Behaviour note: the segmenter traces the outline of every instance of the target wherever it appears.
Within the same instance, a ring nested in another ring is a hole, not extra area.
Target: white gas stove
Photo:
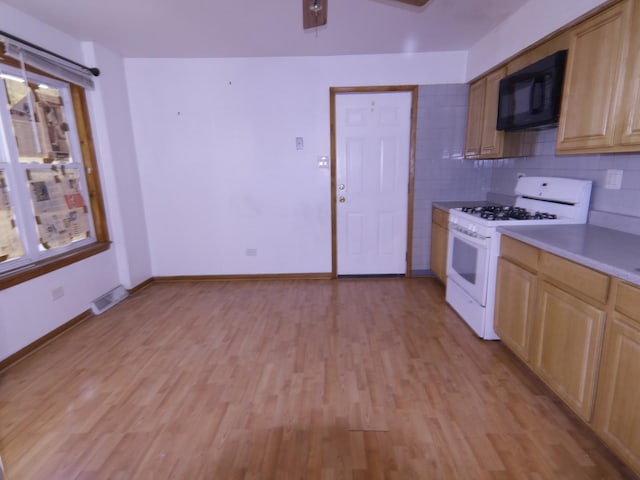
[[[493,320],[497,264],[501,236],[496,229],[501,226],[569,224],[586,223],[588,215],[592,181],[552,177],[523,177],[518,180],[515,190],[516,200],[514,205],[497,205],[485,207],[464,207],[449,210],[449,240],[447,264],[447,283],[446,300],[480,337],[486,339],[499,339],[493,329]]]

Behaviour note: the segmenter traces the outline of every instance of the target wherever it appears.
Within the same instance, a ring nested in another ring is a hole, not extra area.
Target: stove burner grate
[[[508,206],[486,206],[482,207],[461,207],[462,212],[468,213],[474,215],[479,216],[483,219],[492,221],[505,220],[532,220],[553,219],[557,219],[557,215],[544,212],[531,212],[522,207]]]

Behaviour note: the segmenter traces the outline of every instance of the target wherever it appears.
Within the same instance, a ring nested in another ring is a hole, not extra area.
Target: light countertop
[[[549,252],[610,275],[615,276],[640,286],[640,236],[592,225],[553,225],[551,226],[529,226],[501,227],[497,229],[501,234],[506,235]]]

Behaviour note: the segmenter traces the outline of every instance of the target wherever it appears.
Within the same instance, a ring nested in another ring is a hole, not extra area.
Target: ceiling
[[[430,0],[425,7],[417,7],[390,0],[329,0],[328,25],[306,31],[302,29],[302,0],[62,0],[0,0],[81,40],[95,41],[125,57],[242,57],[336,55],[466,50],[503,20],[524,5],[528,0]]]

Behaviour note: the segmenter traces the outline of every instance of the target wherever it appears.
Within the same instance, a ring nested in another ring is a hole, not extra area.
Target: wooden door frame
[[[418,85],[401,85],[399,86],[370,86],[348,87],[330,87],[330,121],[331,143],[331,216],[332,244],[332,278],[337,278],[337,194],[336,190],[337,186],[336,176],[337,168],[336,122],[335,118],[336,110],[336,94],[369,93],[410,92],[412,97],[411,102],[410,137],[408,183],[407,224],[406,277],[411,278],[413,235],[414,195],[415,165],[415,155],[417,124],[418,90]]]

